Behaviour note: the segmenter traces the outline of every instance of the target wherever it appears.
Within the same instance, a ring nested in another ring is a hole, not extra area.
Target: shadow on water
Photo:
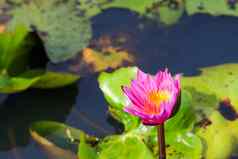
[[[0,111],[0,151],[4,151],[8,150],[13,149],[17,146],[20,147],[26,146],[29,142],[30,135],[29,134],[29,126],[33,121],[48,120],[59,121],[64,122],[72,107],[75,101],[77,93],[77,87],[74,86],[76,85],[72,85],[67,87],[59,89],[49,90],[39,90],[34,89],[23,92],[19,94],[14,94],[10,95],[5,102],[1,104]],[[0,152],[0,158],[7,158],[7,154],[3,157]]]
[[[74,109],[68,117],[66,123],[75,127],[82,129],[88,133],[92,135],[94,135],[102,137],[108,134],[111,134],[115,132],[116,128],[112,125],[108,123],[108,117],[107,104],[99,87],[97,81],[97,76],[90,76],[81,79],[78,84],[78,88],[79,92]]]
[[[197,15],[190,17],[184,16],[180,22],[175,26],[166,28],[163,26],[142,18],[137,15],[126,10],[112,9],[114,10],[108,10],[92,19],[94,34],[95,39],[105,34],[112,35],[119,33],[125,33],[130,35],[132,41],[124,47],[129,48],[135,52],[136,59],[136,63],[139,67],[148,72],[154,73],[159,69],[167,67],[173,72],[181,72],[187,75],[195,75],[199,73],[198,68],[208,66],[238,61],[238,47],[236,44],[238,40],[238,19],[230,17],[213,17],[205,15]],[[0,121],[1,129],[0,136],[5,138],[5,140],[0,140],[0,145],[1,151],[12,146],[8,139],[8,135],[9,127],[16,135],[16,145],[26,145],[29,135],[27,128],[32,121],[41,120],[51,120],[64,121],[70,125],[85,130],[87,133],[98,136],[104,136],[115,132],[115,128],[108,121],[107,104],[103,97],[102,93],[98,87],[97,79],[97,75],[81,78],[78,84],[78,95],[75,102],[75,89],[71,90],[68,88],[49,91],[30,90],[21,94],[13,95],[5,102],[5,106],[0,109]],[[7,155],[3,152],[0,157],[5,159]],[[25,155],[23,159],[29,159]],[[74,108],[70,108],[74,103]]]

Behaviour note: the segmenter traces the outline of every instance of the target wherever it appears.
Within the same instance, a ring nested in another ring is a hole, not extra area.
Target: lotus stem
[[[158,126],[158,139],[159,153],[159,158],[157,159],[166,159],[166,151],[165,140],[164,127],[164,123],[163,123],[159,125]]]

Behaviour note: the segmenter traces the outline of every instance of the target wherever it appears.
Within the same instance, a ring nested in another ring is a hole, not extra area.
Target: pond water
[[[173,72],[182,72],[187,75],[192,75],[199,74],[198,68],[220,64],[238,62],[238,19],[230,17],[213,17],[205,15],[188,16],[184,16],[180,22],[172,27],[166,27],[138,17],[137,15],[126,10],[113,9],[108,10],[92,19],[94,34],[95,39],[103,35],[115,35],[119,33],[123,33],[129,36],[130,41],[125,45],[135,53],[136,64],[141,68],[147,72],[155,73],[158,69],[167,67]],[[10,95],[6,101],[0,106],[0,159],[43,159],[47,157],[42,152],[30,138],[28,128],[31,122],[42,120],[51,120],[65,122],[70,125],[82,129],[91,135],[102,136],[120,131],[120,125],[114,126],[115,121],[108,117],[107,108],[107,104],[98,86],[96,73],[91,75],[86,75],[76,84],[60,89],[50,90],[40,90],[32,89],[19,94]],[[238,158],[234,154],[233,159]]]

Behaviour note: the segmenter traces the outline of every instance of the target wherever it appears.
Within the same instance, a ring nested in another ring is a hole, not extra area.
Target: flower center
[[[149,93],[148,96],[149,101],[153,103],[154,104],[159,107],[161,103],[161,102],[168,101],[170,99],[170,95],[168,91],[153,91]]]

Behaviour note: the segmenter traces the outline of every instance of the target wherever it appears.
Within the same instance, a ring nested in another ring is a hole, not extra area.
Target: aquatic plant
[[[131,83],[130,87],[126,86],[122,88],[126,96],[129,98],[130,102],[124,109],[127,112],[133,115],[140,117],[142,120],[143,124],[148,125],[157,125],[162,124],[169,118],[170,118],[176,106],[176,104],[179,100],[180,92],[180,75],[176,75],[174,80],[166,68],[165,72],[160,71],[154,76],[145,73],[138,69],[137,73],[137,77]]]
[[[163,24],[170,25],[174,24],[186,13],[190,15],[197,13],[208,13],[212,15],[228,15],[237,16],[238,14],[236,7],[237,5],[236,1],[222,0],[218,0],[214,6],[214,0],[208,0],[204,2],[203,0],[197,1],[199,0],[109,0],[71,0],[65,1],[59,0],[45,1],[41,0],[21,1],[14,0],[8,1],[3,0],[1,3],[0,13],[1,21],[1,28],[5,27],[8,29],[15,28],[19,25],[25,25],[30,32],[36,31],[44,43],[48,56],[52,62],[56,63],[61,62],[74,57],[86,47],[87,47],[92,36],[91,24],[90,19],[103,12],[104,10],[112,8],[119,8],[126,9],[138,13],[139,16],[148,18]]]
[[[4,14],[0,16],[8,16],[9,18],[5,24],[7,29],[13,31],[20,25],[24,25],[28,30],[30,32],[36,32],[42,40],[46,50],[47,54],[51,61],[55,63],[63,61],[73,57],[84,48],[87,47],[92,34],[90,21],[85,17],[77,15],[77,12],[75,8],[75,4],[73,0],[67,1],[54,0],[48,1],[37,0],[33,0],[29,2],[20,1],[18,4],[6,5],[12,9],[10,9],[4,12]]]
[[[41,88],[52,88],[61,87],[72,83],[79,79],[78,75],[67,73],[62,73],[46,70],[42,68],[38,69],[33,69],[29,68],[29,54],[34,44],[34,39],[28,32],[27,28],[25,26],[21,26],[16,28],[16,30],[11,32],[6,32],[0,33],[0,72],[1,70],[0,79],[0,93],[13,93],[17,92],[22,91],[30,87]]]
[[[179,106],[181,88],[180,83],[180,75],[176,75],[174,79],[168,71],[167,68],[164,72],[160,71],[154,76],[145,73],[138,69],[136,79],[132,80],[130,87],[126,86],[122,88],[126,96],[129,98],[130,102],[124,109],[128,113],[139,117],[144,125],[149,125],[158,126],[158,143],[160,148],[159,155],[159,159],[165,159],[166,157],[165,147],[164,130],[164,125],[165,121],[169,119],[174,111],[176,106]]]
[[[236,143],[238,137],[237,132],[238,124],[236,112],[237,112],[237,86],[238,64],[226,64],[202,69],[202,74],[195,76],[182,76],[181,80],[182,84],[181,99],[181,104],[177,113],[165,123],[166,152],[169,159],[198,159],[202,158],[213,159],[224,159],[228,158],[233,154],[237,154]],[[105,98],[109,104],[109,112],[113,117],[123,124],[125,130],[120,134],[110,135],[100,139],[92,138],[81,131],[60,123],[45,121],[41,122],[37,122],[32,125],[31,130],[36,132],[41,136],[55,143],[55,147],[62,147],[70,149],[75,144],[79,145],[77,155],[82,158],[93,159],[132,159],[136,158],[143,159],[155,159],[158,154],[157,135],[157,130],[153,127],[143,125],[138,118],[125,112],[124,107],[129,101],[121,89],[122,85],[130,85],[131,80],[136,79],[138,69],[135,67],[128,67],[119,69],[111,73],[102,72],[98,79],[100,87],[104,94]],[[234,117],[232,118],[226,116],[220,109],[220,103],[225,100],[224,107],[225,111],[234,111]]]

